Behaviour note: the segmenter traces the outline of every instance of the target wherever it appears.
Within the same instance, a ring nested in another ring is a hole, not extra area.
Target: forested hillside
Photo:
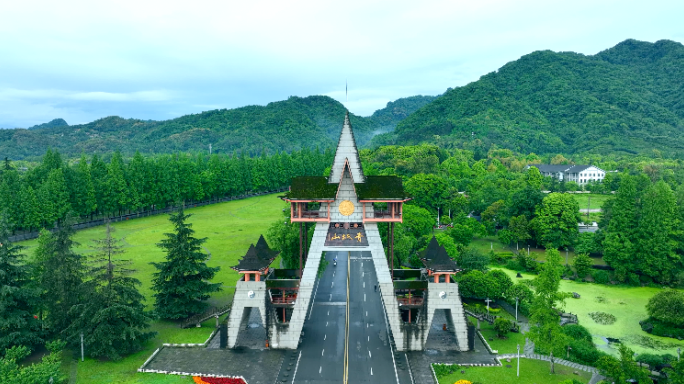
[[[651,152],[654,148],[664,153],[684,155],[684,46],[677,42],[662,40],[655,43],[627,40],[614,47],[592,56],[568,52],[537,51],[524,56],[466,86],[453,89],[398,124],[395,134],[385,134],[374,139],[374,143],[406,145],[429,141],[444,146],[486,150],[492,144],[524,153],[572,153]]]
[[[262,106],[248,106],[240,108],[215,110],[189,115],[166,121],[146,121],[134,119],[125,119],[114,116],[103,118],[87,124],[69,126],[62,118],[26,129],[12,129],[0,130],[0,155],[16,160],[38,158],[50,147],[69,157],[79,156],[82,151],[88,154],[106,154],[118,150],[125,156],[130,156],[137,150],[143,153],[172,153],[178,151],[207,150],[210,143],[214,152],[227,153],[244,150],[250,154],[289,152],[305,147],[322,149],[334,146],[338,139],[346,109],[341,103],[327,96],[311,96],[303,98],[296,97]],[[429,96],[415,96],[388,103],[387,107],[378,111],[371,117],[350,116],[357,143],[364,146],[374,134],[393,130],[397,123],[416,110],[435,99]]]

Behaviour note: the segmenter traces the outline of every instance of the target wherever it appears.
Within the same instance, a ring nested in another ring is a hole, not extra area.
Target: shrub
[[[596,270],[592,272],[592,276],[595,282],[601,284],[608,284],[610,281],[610,276],[608,272],[601,270]]]
[[[658,355],[645,353],[637,355],[635,361],[647,364],[652,368],[656,370],[662,370],[664,365],[676,360],[676,357],[670,354]]]
[[[520,265],[518,261],[512,260],[510,260],[506,263],[505,268],[516,271],[524,271],[525,269]]]
[[[515,255],[511,252],[496,252],[490,251],[490,260],[495,263],[501,265],[505,265],[509,262],[513,260],[514,256]]]
[[[670,289],[665,289],[650,298],[646,308],[649,316],[664,323],[668,323],[675,327],[684,328],[684,299],[684,293],[682,292]]]
[[[574,339],[569,342],[569,346],[573,349],[570,350],[570,360],[583,364],[588,365],[594,366],[599,359],[604,356],[608,356],[603,352],[598,350],[592,342],[584,340],[574,340]]]
[[[570,324],[562,327],[563,332],[570,337],[575,340],[583,340],[589,342],[593,342],[593,339],[589,331],[584,327],[578,324]]]
[[[672,326],[671,324],[665,323],[651,317],[645,320],[640,321],[640,325],[643,331],[658,336],[668,337],[675,338],[680,340],[684,339],[684,328],[680,328]]]
[[[436,376],[439,378],[449,375],[455,372],[459,369],[459,365],[457,365],[435,364],[432,365],[432,366]]]
[[[489,281],[490,285],[490,289],[488,289],[488,293],[492,299],[497,298],[501,298],[510,288],[513,284],[512,280],[506,273],[501,270],[495,269],[487,272],[486,276]]]
[[[579,278],[584,278],[589,272],[594,261],[585,253],[579,253],[573,260],[573,266],[575,267],[577,274]]]
[[[495,331],[496,330],[497,334],[499,337],[503,337],[510,331],[511,327],[511,322],[508,320],[500,317],[495,319],[494,326]]]

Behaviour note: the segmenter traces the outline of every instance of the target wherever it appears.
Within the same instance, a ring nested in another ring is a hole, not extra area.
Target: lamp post
[[[567,348],[566,360],[567,358],[569,361],[569,351],[572,349],[569,345]]]
[[[679,346],[677,349],[678,356],[678,360],[682,359],[681,358],[681,349]]]
[[[569,255],[568,251],[568,247],[565,247],[566,255],[566,267],[568,264],[568,255]]]
[[[487,310],[489,316],[489,305],[492,300],[491,301],[488,297],[485,301],[487,304]]]
[[[521,345],[517,344],[517,375],[519,378],[520,358],[520,346]]]

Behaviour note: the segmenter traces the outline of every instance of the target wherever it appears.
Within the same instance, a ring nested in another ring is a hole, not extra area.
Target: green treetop
[[[165,233],[166,238],[156,245],[166,252],[166,262],[152,263],[156,268],[153,281],[153,288],[155,292],[155,312],[159,317],[167,319],[181,319],[200,312],[206,307],[205,301],[209,298],[209,294],[220,290],[220,283],[209,283],[220,267],[207,267],[206,262],[209,256],[201,250],[201,245],[207,240],[193,237],[194,231],[186,221],[192,215],[186,215],[181,207],[178,212],[170,215],[169,219],[173,225],[174,229],[173,233]]]

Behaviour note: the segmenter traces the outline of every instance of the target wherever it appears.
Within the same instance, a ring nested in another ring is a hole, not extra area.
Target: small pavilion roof
[[[457,264],[448,255],[444,247],[440,246],[435,237],[433,236],[425,251],[420,254],[420,258],[427,269],[433,272],[457,272],[461,271]]]
[[[275,259],[280,252],[275,250],[270,249],[263,235],[261,235],[255,247],[258,255],[263,259],[267,260],[271,260]]]
[[[279,252],[271,250],[266,243],[262,235],[256,247],[252,244],[245,255],[239,261],[238,265],[231,267],[237,271],[262,271],[268,268]]]

